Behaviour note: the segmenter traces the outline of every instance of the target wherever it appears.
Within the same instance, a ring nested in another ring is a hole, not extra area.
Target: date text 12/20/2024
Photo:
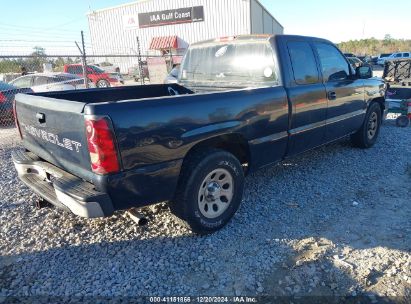
[[[176,297],[149,297],[149,302],[152,303],[256,303],[258,302],[256,297],[238,296],[230,297],[220,296],[222,297],[212,296],[198,296],[192,297],[188,296]]]

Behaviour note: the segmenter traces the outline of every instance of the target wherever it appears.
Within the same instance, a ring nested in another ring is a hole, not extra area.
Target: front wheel
[[[170,204],[171,211],[187,226],[194,232],[200,234],[208,234],[218,230],[228,223],[239,207],[242,198],[244,178],[244,174],[241,164],[235,156],[225,151],[216,149],[207,149],[190,156],[185,162],[182,171],[177,191],[174,199]]]
[[[354,145],[361,148],[368,148],[372,147],[375,143],[379,134],[381,123],[381,108],[379,104],[375,102],[369,106],[366,114],[365,119],[360,129],[355,133],[351,135],[351,140]]]
[[[110,86],[109,82],[103,79],[98,81],[96,86],[99,88],[106,88]]]

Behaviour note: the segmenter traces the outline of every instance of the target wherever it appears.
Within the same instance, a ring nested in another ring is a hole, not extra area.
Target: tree
[[[33,51],[29,56],[33,56],[27,60],[25,66],[28,71],[38,71],[38,72],[43,70],[43,64],[48,62],[47,61],[45,49],[45,48],[38,46],[33,47]]]
[[[379,40],[373,37],[372,38],[357,40],[353,40],[342,42],[338,46],[343,52],[352,53],[359,55],[376,55],[382,53],[390,53],[400,51],[409,51],[411,48],[411,40],[397,39],[393,38],[390,34],[386,34],[383,40]]]

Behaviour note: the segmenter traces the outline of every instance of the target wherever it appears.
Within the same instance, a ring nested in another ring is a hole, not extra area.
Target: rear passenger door
[[[34,76],[33,85],[32,89],[36,92],[43,92],[48,91],[48,77],[42,76]]]
[[[365,115],[366,107],[364,96],[364,80],[356,77],[347,60],[339,50],[332,44],[324,42],[315,42],[314,44],[320,62],[323,81],[326,88],[328,105],[327,110],[326,133],[326,141],[331,141],[337,139],[353,132],[359,129],[363,121]]]
[[[292,109],[290,127],[290,137],[288,155],[296,154],[323,144],[325,141],[325,127],[327,111],[327,100],[325,87],[321,79],[317,60],[314,54],[311,43],[306,40],[291,40],[286,43],[291,65],[290,75],[293,75],[290,85],[286,87]]]

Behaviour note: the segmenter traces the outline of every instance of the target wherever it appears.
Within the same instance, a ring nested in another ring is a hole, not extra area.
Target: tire
[[[396,118],[396,125],[399,127],[408,127],[409,123],[410,125],[410,120],[406,115],[402,115]]]
[[[178,217],[180,221],[194,232],[202,235],[212,233],[220,229],[228,223],[238,209],[242,199],[244,183],[244,173],[241,164],[235,156],[225,151],[216,149],[205,149],[194,154],[184,162],[175,197],[170,204],[171,212]]]
[[[373,102],[369,107],[365,116],[364,122],[359,130],[355,133],[351,135],[351,140],[354,146],[361,148],[368,148],[372,147],[375,143],[378,137],[381,124],[382,121],[381,116],[381,107],[377,102]]]
[[[96,85],[99,88],[105,88],[110,87],[110,83],[107,81],[103,79],[101,80],[99,80]]]

